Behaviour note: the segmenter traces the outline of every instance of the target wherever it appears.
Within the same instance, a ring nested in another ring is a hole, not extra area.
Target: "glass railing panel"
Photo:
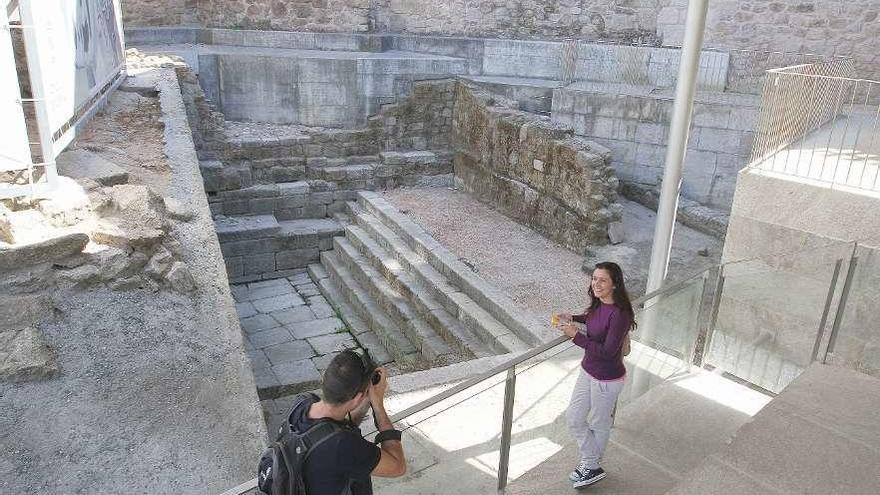
[[[826,362],[833,364],[848,366],[863,372],[873,374],[880,374],[880,324],[878,324],[878,308],[880,308],[880,247],[858,245],[855,252],[855,263],[848,291],[842,298],[837,332],[829,341]]]
[[[700,330],[700,316],[701,301],[707,277],[702,274],[687,281],[674,290],[647,300],[642,307],[636,308],[636,321],[639,325],[632,333],[632,350],[625,360],[627,367],[627,379],[619,403],[627,403],[635,400],[652,388],[666,380],[688,370]]]
[[[569,342],[549,351],[531,361],[518,365],[516,369],[516,393],[513,399],[509,459],[507,470],[507,483],[519,478],[561,452],[568,439],[566,429],[565,414],[575,382],[581,370],[583,350]],[[497,478],[500,450],[483,459]]]
[[[424,409],[397,423],[397,428],[403,431],[403,445],[409,468],[405,476],[393,479],[373,478],[374,491],[383,494],[441,493],[460,494],[487,493],[495,491],[497,480],[473,461],[498,449],[504,400],[506,372],[500,374]],[[387,408],[392,415],[441,392],[455,383],[397,394],[388,401]]]
[[[722,267],[723,281],[721,292],[716,297],[716,314],[705,363],[770,391],[778,393],[811,363],[817,338],[821,339],[820,328],[825,326],[825,310],[829,303],[829,292],[833,296],[839,271],[838,262],[842,265],[848,259],[852,249],[852,243],[832,243],[807,251],[726,264]]]

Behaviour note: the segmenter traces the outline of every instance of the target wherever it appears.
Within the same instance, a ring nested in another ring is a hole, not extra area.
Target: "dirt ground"
[[[83,133],[77,139],[74,146],[93,152],[105,159],[125,169],[129,174],[129,183],[148,185],[161,195],[167,194],[171,168],[164,151],[164,125],[158,98],[154,95],[144,96],[135,92],[117,91],[111,97],[107,106],[90,121]]]

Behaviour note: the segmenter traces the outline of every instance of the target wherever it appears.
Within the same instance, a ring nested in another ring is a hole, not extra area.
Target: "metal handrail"
[[[391,416],[390,420],[394,423],[401,421],[444,400],[479,384],[501,373],[512,371],[518,365],[570,340],[567,336],[563,335],[514,357],[490,369],[403,410]],[[703,276],[715,268],[713,267],[698,273],[681,281],[661,288],[641,296],[632,301],[633,307],[643,307],[646,302],[659,296],[677,291],[693,280]],[[222,493],[221,495],[240,495],[257,487],[257,478],[250,480]],[[374,426],[363,435],[367,436],[377,431]]]
[[[525,352],[515,357],[440,393],[439,393],[401,411],[390,418],[392,422],[397,422],[407,418],[450,397],[470,388],[488,379],[514,368],[520,364],[570,340],[567,336],[562,335],[542,345]],[[637,298],[631,303],[635,307],[642,307],[647,301],[668,293],[676,292],[693,280],[703,276],[714,268],[710,268],[674,284],[668,285]],[[365,436],[376,432],[375,427],[367,432]]]

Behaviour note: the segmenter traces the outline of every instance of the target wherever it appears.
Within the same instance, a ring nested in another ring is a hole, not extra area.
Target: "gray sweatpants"
[[[588,469],[595,469],[599,467],[599,463],[609,439],[612,422],[612,414],[618,397],[624,386],[624,380],[608,381],[598,381],[581,369],[575,384],[567,413],[568,426],[577,443],[582,460]]]

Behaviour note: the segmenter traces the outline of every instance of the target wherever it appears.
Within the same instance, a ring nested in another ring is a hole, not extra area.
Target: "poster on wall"
[[[0,173],[28,169],[31,163],[31,158],[23,110],[19,99],[21,95],[10,33],[9,29],[0,29],[0,113],[3,117],[3,132],[0,132]],[[0,9],[0,25],[5,26],[9,24],[5,9]]]
[[[37,104],[37,117],[43,148],[52,154],[46,159],[53,160],[74,137],[70,130],[83,115],[87,114],[110,85],[120,77],[125,62],[120,0],[20,0],[19,5],[23,24],[30,27],[23,30],[31,81],[35,96],[39,94],[45,104]]]

